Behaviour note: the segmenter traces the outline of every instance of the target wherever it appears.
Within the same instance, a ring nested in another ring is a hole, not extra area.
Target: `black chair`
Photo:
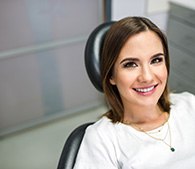
[[[72,169],[74,165],[76,158],[76,154],[77,154],[83,137],[85,132],[85,129],[90,125],[94,123],[87,123],[78,127],[71,133],[66,141],[62,152],[61,155],[58,165],[58,169]]]
[[[114,22],[110,22],[108,23],[104,23],[98,26],[90,35],[87,41],[85,49],[85,65],[89,78],[90,79],[92,83],[98,91],[103,92],[100,77],[100,55],[102,47],[102,46],[105,36],[106,33],[113,23]],[[76,128],[70,135],[66,141],[61,154],[57,169],[72,169],[74,166],[78,151],[87,127],[94,123],[86,123]]]

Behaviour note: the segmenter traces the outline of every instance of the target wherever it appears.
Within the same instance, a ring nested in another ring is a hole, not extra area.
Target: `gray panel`
[[[97,92],[90,82],[85,71],[84,62],[84,49],[87,37],[96,26],[102,23],[102,1],[93,1],[89,0],[85,1],[80,0],[76,1],[69,0],[63,1],[18,0],[16,1],[0,1],[0,57],[0,136],[4,134],[31,126],[69,114],[72,114],[82,110],[96,106],[103,103],[102,94]]]
[[[179,76],[188,78],[190,83],[195,84],[195,59],[194,55],[190,55],[183,51],[178,48],[174,47],[173,48],[170,44],[170,55],[171,69],[172,67],[171,71],[177,72],[179,75]]]
[[[168,39],[172,42],[173,42],[178,45],[182,48],[186,49],[195,54],[195,43],[194,45],[195,39],[195,31],[194,27],[189,26],[184,23],[178,21],[173,19],[174,18],[170,18],[169,21],[168,26],[168,30],[167,35],[168,33]]]
[[[195,11],[186,7],[180,6],[174,3],[170,3],[170,15],[181,19],[181,20],[185,20],[184,21],[189,23],[190,24],[191,24],[195,25]]]
[[[102,11],[99,4],[99,0],[95,1],[87,0],[84,1],[80,0],[75,1],[69,0],[58,1],[54,0],[19,0],[13,1],[7,0],[9,1],[0,1],[0,22],[1,20],[0,29],[0,50],[2,51],[20,47],[32,45],[36,43],[40,43],[65,39],[79,36],[88,34],[94,27],[98,23],[103,20],[101,19],[99,12]]]
[[[169,83],[171,91],[172,92],[182,92],[187,91],[195,94],[195,88],[194,84],[192,84],[189,80],[189,79],[184,76],[180,76],[178,73],[179,72],[174,72],[172,71],[170,75]]]
[[[172,2],[170,6],[170,17],[168,23],[167,35],[169,42],[170,54],[171,68],[170,79],[169,81],[172,91],[178,92],[187,91],[194,93],[195,93],[195,56],[195,25],[195,11],[193,10],[178,4],[176,4]]]

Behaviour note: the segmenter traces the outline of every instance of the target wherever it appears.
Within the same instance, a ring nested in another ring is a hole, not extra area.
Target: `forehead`
[[[154,32],[149,30],[142,32],[134,35],[128,38],[128,39],[122,48],[119,54],[118,59],[126,57],[141,57],[146,58],[151,56],[157,53],[164,53],[163,50],[163,46],[161,40],[158,35]]]

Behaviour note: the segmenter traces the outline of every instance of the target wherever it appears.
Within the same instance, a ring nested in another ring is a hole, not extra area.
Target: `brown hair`
[[[124,114],[124,109],[122,101],[120,95],[116,86],[111,84],[110,81],[115,63],[119,55],[122,48],[128,39],[132,36],[141,32],[149,30],[153,31],[160,39],[163,46],[164,53],[165,57],[166,66],[169,76],[169,57],[168,46],[166,37],[158,27],[148,19],[143,17],[127,17],[116,22],[112,25],[110,29],[107,33],[105,39],[101,56],[101,73],[103,90],[110,109],[105,115],[113,121],[111,122],[122,122]],[[158,104],[162,111],[165,111],[169,113],[170,109],[169,93],[168,89],[168,85],[166,83],[165,89],[158,102]]]

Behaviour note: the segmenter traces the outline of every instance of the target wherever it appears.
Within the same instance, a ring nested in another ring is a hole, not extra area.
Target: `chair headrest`
[[[100,57],[102,48],[106,33],[114,22],[106,22],[108,23],[104,23],[95,28],[89,36],[89,37],[86,44],[85,51],[85,65],[88,76],[94,86],[98,91],[103,92],[102,84],[101,80],[100,67]]]

